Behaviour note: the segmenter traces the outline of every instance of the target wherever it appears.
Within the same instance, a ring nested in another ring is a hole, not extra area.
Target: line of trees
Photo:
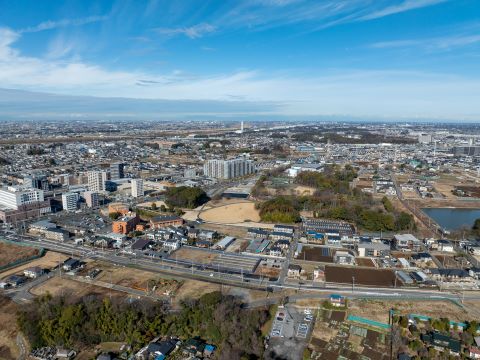
[[[261,359],[263,352],[263,340],[261,328],[268,318],[268,312],[263,310],[248,310],[243,308],[238,300],[231,296],[223,296],[219,291],[204,295],[197,300],[188,300],[183,303],[181,311],[177,313],[168,313],[162,305],[147,301],[128,303],[123,300],[106,298],[102,300],[95,296],[85,297],[76,302],[68,302],[65,298],[46,295],[38,298],[31,304],[23,306],[17,315],[17,321],[20,329],[28,339],[33,348],[45,346],[59,346],[79,348],[93,346],[106,341],[126,342],[131,345],[134,351],[139,349],[158,335],[171,335],[185,339],[198,336],[219,347],[219,359],[230,359],[244,357],[251,359]]]
[[[256,206],[259,210],[259,214],[262,221],[266,222],[285,223],[294,223],[300,221],[300,205],[294,198],[290,197],[279,196],[275,198],[268,200],[262,203],[257,203]]]

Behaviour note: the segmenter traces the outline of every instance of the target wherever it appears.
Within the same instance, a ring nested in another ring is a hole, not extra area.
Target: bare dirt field
[[[182,247],[175,251],[170,257],[171,259],[175,259],[187,261],[192,261],[195,263],[210,263],[217,258],[218,258],[218,254],[205,251]]]
[[[324,247],[312,247],[302,246],[302,252],[298,255],[297,259],[305,261],[313,261],[320,262],[333,263],[334,250],[330,248]]]
[[[453,255],[441,254],[435,254],[434,257],[438,259],[438,260],[445,268],[456,269],[465,267],[467,264],[467,259],[463,257],[458,257]]]
[[[75,299],[88,295],[97,295],[106,296],[110,295],[116,297],[124,297],[125,293],[112,290],[94,285],[90,285],[70,279],[65,275],[61,277],[56,276],[33,288],[29,291],[34,295],[43,295],[48,293],[55,297],[56,296],[63,296]]]
[[[373,286],[378,286],[393,287],[395,283],[395,274],[392,270],[382,269],[352,268],[327,265],[325,267],[326,282],[345,283],[352,284],[353,280],[355,284]],[[396,285],[401,286],[402,284],[400,280],[397,280]]]
[[[438,318],[448,316],[449,320],[460,321],[471,320],[475,319],[475,315],[448,301],[432,301],[428,302],[418,301],[390,301],[351,299],[349,302],[349,314],[363,317],[388,324],[388,317],[389,309],[394,308],[401,314],[408,314],[413,313]]]
[[[255,209],[255,204],[252,202],[240,202],[221,206],[205,210],[201,212],[200,217],[206,221],[224,224],[241,223],[248,221],[255,222],[260,221],[260,217],[257,209]]]
[[[315,188],[306,186],[299,185],[295,187],[294,188],[295,194],[300,196],[307,195],[312,195],[314,194],[316,190]]]
[[[62,262],[68,258],[66,255],[58,253],[47,251],[43,257],[22,265],[8,270],[0,273],[0,278],[3,278],[13,274],[21,273],[25,269],[31,267],[38,266],[42,268],[50,269],[56,266],[61,262]]]
[[[213,224],[207,223],[209,224],[202,224],[198,227],[202,229],[213,230],[218,232],[218,233],[236,237],[237,239],[246,237],[247,235],[247,227],[235,226],[227,225]]]
[[[175,301],[179,301],[188,298],[198,298],[205,294],[216,291],[221,291],[221,285],[193,280],[185,280],[184,284],[178,291],[175,298]]]
[[[26,259],[39,254],[39,249],[34,247],[26,246],[22,246],[4,242],[0,242],[0,266],[4,266],[16,261]]]
[[[17,331],[16,318],[17,305],[12,301],[6,297],[0,296],[0,319],[2,326],[0,329],[0,359],[16,359],[19,354],[19,350],[16,344]]]

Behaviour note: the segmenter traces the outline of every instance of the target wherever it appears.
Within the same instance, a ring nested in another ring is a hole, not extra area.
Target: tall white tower
[[[241,129],[240,130],[242,134],[244,131],[244,121],[241,121]]]

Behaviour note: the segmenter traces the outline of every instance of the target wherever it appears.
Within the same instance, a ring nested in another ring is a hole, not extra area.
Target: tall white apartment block
[[[136,197],[140,197],[144,196],[144,188],[143,179],[132,179],[131,182],[131,195],[136,198]]]
[[[62,194],[62,206],[64,210],[69,212],[73,212],[77,210],[78,202],[80,197],[78,193],[70,192]]]
[[[89,171],[87,175],[88,177],[88,187],[90,191],[97,192],[102,192],[106,191],[105,187],[105,183],[108,179],[107,176],[107,172],[103,171]]]
[[[0,189],[0,204],[8,208],[16,210],[23,205],[31,204],[44,201],[44,194],[43,190],[36,189],[30,188],[24,188],[12,186],[8,186],[10,187]]]

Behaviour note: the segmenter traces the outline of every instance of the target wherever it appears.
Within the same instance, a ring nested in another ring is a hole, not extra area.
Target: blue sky
[[[480,2],[476,0],[232,0],[182,0],[52,1],[0,0],[0,88],[30,91],[25,93],[1,91],[0,96],[4,116],[19,112],[21,102],[25,99],[24,113],[33,116],[63,115],[83,116],[77,102],[81,96],[108,98],[130,98],[132,103],[148,99],[148,103],[158,102],[151,115],[166,101],[171,105],[163,116],[233,116],[237,117],[280,116],[291,118],[306,116],[350,116],[355,118],[478,120],[480,115]],[[48,109],[29,108],[36,97],[36,93],[56,93],[64,104],[59,111],[53,103]],[[106,113],[97,98],[92,100],[88,115]],[[109,115],[127,112],[125,101],[117,112],[113,100],[109,99]],[[129,116],[143,113],[139,106],[133,106]],[[72,111],[68,113],[68,102],[71,95]],[[17,94],[16,105],[7,108]]]

